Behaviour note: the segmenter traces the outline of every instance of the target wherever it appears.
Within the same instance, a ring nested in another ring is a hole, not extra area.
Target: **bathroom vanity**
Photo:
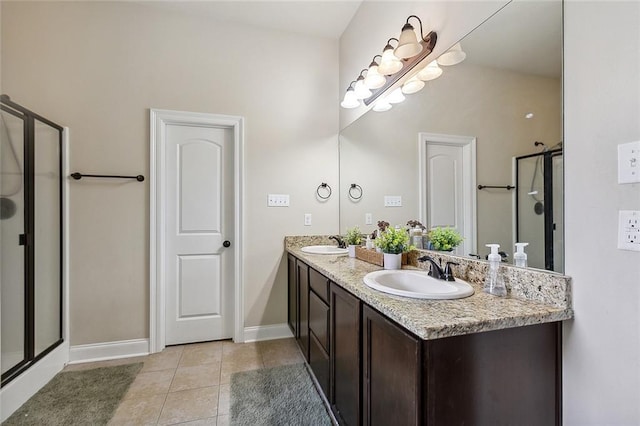
[[[482,292],[478,272],[486,263],[470,260],[459,267],[474,287],[475,294],[467,298],[455,300],[419,300],[385,294],[365,286],[362,281],[365,274],[382,268],[345,256],[310,255],[302,252],[299,238],[287,237],[286,245],[288,263],[289,325],[319,385],[340,425],[393,425],[515,424],[544,425],[561,424],[561,321],[572,318],[568,277],[523,269],[509,272],[516,276],[508,276],[510,297],[498,298]]]

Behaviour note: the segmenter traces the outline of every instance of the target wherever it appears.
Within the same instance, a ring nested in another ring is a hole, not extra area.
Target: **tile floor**
[[[206,425],[223,426],[229,424],[230,387],[230,378],[233,373],[237,372],[303,362],[302,356],[293,338],[260,342],[239,344],[228,341],[202,343],[168,347],[163,352],[143,357],[70,365],[65,368],[66,371],[144,361],[144,366],[139,372],[112,419],[109,425]]]

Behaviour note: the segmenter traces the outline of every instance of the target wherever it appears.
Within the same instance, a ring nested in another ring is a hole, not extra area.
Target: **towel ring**
[[[318,187],[316,191],[318,197],[324,200],[329,199],[332,193],[331,187],[326,183],[322,182]],[[329,191],[328,192],[324,197],[321,193],[322,188],[323,189],[327,190],[325,192]]]
[[[361,186],[354,183],[352,183],[349,189],[348,193],[350,198],[354,200],[358,200],[362,198],[363,192],[363,191]]]

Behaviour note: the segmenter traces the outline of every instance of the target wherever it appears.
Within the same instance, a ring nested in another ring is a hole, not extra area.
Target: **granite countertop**
[[[302,252],[299,246],[287,244],[286,250],[342,287],[422,339],[427,340],[453,336],[565,320],[572,318],[573,312],[569,304],[549,304],[511,296],[497,297],[483,292],[481,284],[470,280],[470,284],[474,287],[475,293],[467,298],[452,300],[431,300],[415,299],[387,294],[370,288],[363,283],[363,277],[368,273],[383,268],[348,256],[322,255],[315,255]],[[536,287],[541,288],[537,283],[533,283]]]

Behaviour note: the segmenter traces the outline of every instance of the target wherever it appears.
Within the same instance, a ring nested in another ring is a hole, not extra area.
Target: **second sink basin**
[[[364,278],[364,283],[371,288],[387,293],[413,298],[430,299],[456,299],[470,296],[475,293],[473,287],[465,281],[458,279],[454,281],[448,281],[436,279],[428,275],[426,271],[406,270],[382,270],[369,273]]]
[[[306,246],[301,248],[301,251],[306,253],[313,254],[336,255],[348,254],[348,249],[344,248],[340,248],[336,246],[330,245],[315,245],[313,246]]]

